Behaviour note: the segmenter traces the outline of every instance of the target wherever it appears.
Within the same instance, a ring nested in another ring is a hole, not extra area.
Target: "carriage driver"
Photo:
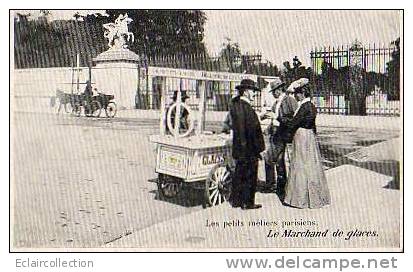
[[[86,86],[83,93],[85,101],[89,106],[92,100],[93,93],[91,81],[89,80],[86,81]]]
[[[90,80],[87,80],[86,82],[86,86],[83,94],[87,97],[89,97],[93,96],[92,84],[91,84]]]

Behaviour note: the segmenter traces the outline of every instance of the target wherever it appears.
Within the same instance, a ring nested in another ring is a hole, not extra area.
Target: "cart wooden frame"
[[[230,135],[212,134],[205,132],[206,102],[206,89],[207,79],[199,87],[200,98],[198,107],[199,111],[197,116],[191,121],[196,124],[193,128],[194,131],[186,131],[181,133],[178,122],[180,117],[181,107],[185,107],[181,101],[181,88],[178,92],[176,102],[168,109],[175,108],[175,125],[171,128],[171,115],[166,109],[166,90],[162,89],[161,100],[160,125],[160,134],[151,136],[149,141],[156,144],[156,162],[155,171],[158,175],[157,183],[158,191],[158,195],[162,198],[174,198],[183,190],[188,186],[203,190],[203,207],[214,206],[221,204],[229,199],[231,191],[231,183],[234,166],[231,154],[231,139]],[[241,75],[246,78],[255,76],[254,75]],[[173,135],[168,135],[168,131]],[[186,77],[182,76],[180,80]]]

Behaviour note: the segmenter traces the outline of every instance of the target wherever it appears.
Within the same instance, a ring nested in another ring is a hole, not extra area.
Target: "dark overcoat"
[[[279,109],[277,120],[279,123],[279,127],[276,129],[275,134],[274,140],[276,141],[280,141],[285,143],[290,142],[291,138],[290,131],[288,127],[289,122],[293,119],[296,108],[297,109],[298,105],[296,100],[292,97],[288,95],[286,95],[281,102]]]
[[[233,98],[230,104],[230,109],[229,113],[231,120],[231,127],[233,131],[233,138],[232,155],[235,160],[245,160],[256,159],[260,157],[260,153],[265,150],[265,145],[260,123],[257,115],[249,103],[241,99],[239,96]]]

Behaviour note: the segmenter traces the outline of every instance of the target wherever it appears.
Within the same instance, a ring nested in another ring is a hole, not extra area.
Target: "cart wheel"
[[[112,118],[115,117],[115,116],[117,112],[117,107],[115,102],[110,102],[105,109],[106,115],[108,118]]]
[[[209,174],[205,183],[206,186],[205,191],[205,206],[215,206],[220,204],[228,200],[231,192],[231,172],[227,164],[223,163],[219,163],[212,168]]]
[[[75,103],[73,106],[72,110],[72,114],[78,117],[80,117],[81,113],[81,107],[80,103]]]
[[[100,113],[102,109],[102,106],[101,106],[99,101],[95,100],[91,102],[90,103],[90,104],[85,106],[85,115],[88,117],[96,117],[96,118],[100,116]]]
[[[159,174],[157,185],[158,185],[158,191],[161,198],[169,199],[172,198],[176,197],[179,193],[181,191],[182,185],[181,181],[179,179],[168,176],[167,175]]]

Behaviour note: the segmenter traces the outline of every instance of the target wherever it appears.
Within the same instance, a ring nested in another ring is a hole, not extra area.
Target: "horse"
[[[118,34],[121,35],[126,35],[127,37],[127,39],[128,43],[131,37],[132,39],[132,44],[134,41],[134,34],[128,30],[128,24],[132,22],[134,20],[130,18],[129,18],[127,14],[126,13],[122,20],[119,21],[118,28]]]
[[[67,93],[65,93],[62,91],[58,89],[57,91],[56,89],[56,94],[55,96],[51,98],[51,107],[53,107],[57,105],[58,103],[57,114],[59,114],[62,106],[62,104],[64,108],[66,113],[70,113],[71,111],[71,102],[71,94]]]
[[[104,37],[109,39],[108,40],[108,46],[111,48],[115,46],[120,46],[118,47],[126,48],[127,46],[125,43],[124,36],[126,36],[126,41],[132,40],[132,44],[134,41],[134,35],[133,33],[128,31],[128,24],[134,20],[130,18],[129,18],[127,14],[123,15],[121,14],[115,21],[115,23],[109,23],[102,25],[105,29]]]

